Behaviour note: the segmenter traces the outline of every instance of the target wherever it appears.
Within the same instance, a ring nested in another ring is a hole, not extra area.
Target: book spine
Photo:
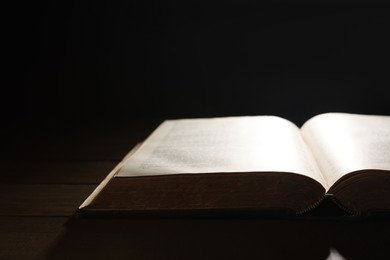
[[[310,211],[319,205],[325,198],[325,196],[322,197],[315,203],[304,209],[300,211],[296,212],[296,215],[303,215]]]
[[[348,208],[341,203],[341,202],[337,200],[335,196],[332,195],[334,194],[326,194],[326,196],[330,198],[337,206],[343,210],[348,214],[353,217],[357,217],[360,216],[361,212],[352,210],[353,209]]]

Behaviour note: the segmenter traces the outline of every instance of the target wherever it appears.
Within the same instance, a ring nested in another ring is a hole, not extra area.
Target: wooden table
[[[62,259],[275,259],[390,259],[390,220],[341,221],[280,219],[245,216],[191,217],[99,216],[81,217],[76,214],[77,208],[124,155],[138,142],[144,139],[158,124],[161,120],[134,120],[130,122],[70,122],[61,123],[45,122],[15,123],[5,129],[2,135],[0,187],[0,259],[32,259],[37,258]]]

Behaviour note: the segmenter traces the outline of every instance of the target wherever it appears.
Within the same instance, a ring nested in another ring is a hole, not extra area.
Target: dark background
[[[59,1],[17,2],[3,9],[3,64],[7,65],[3,73],[1,113],[4,125],[12,126],[21,122],[68,122],[88,120],[128,120],[140,118],[168,118],[274,114],[285,117],[299,125],[315,114],[332,111],[373,114],[390,114],[389,90],[389,7],[372,4],[356,4],[334,1],[315,4],[288,4],[280,2],[264,3],[253,1],[225,1],[221,2],[199,1],[170,2],[164,1],[107,1],[103,2]]]

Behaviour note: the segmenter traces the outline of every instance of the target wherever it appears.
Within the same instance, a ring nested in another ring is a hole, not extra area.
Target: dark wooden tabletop
[[[345,221],[276,219],[271,217],[221,216],[215,217],[111,216],[89,216],[85,217],[77,215],[77,208],[127,152],[135,145],[146,137],[158,124],[160,120],[135,120],[128,122],[122,121],[108,124],[99,122],[64,122],[56,124],[41,122],[31,125],[27,123],[10,125],[2,135],[0,187],[0,259],[194,259],[381,259],[390,259],[390,220],[353,220]]]

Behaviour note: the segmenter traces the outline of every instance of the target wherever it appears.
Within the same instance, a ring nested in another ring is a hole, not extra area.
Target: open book
[[[165,121],[140,145],[127,156],[106,178],[80,207],[83,211],[158,211],[236,209],[262,209],[266,210],[287,209],[299,214],[307,212],[328,196],[344,209],[352,213],[366,212],[374,210],[390,210],[390,116],[364,115],[341,113],[328,113],[318,115],[310,119],[300,128],[288,120],[274,116],[255,116],[169,120]]]

